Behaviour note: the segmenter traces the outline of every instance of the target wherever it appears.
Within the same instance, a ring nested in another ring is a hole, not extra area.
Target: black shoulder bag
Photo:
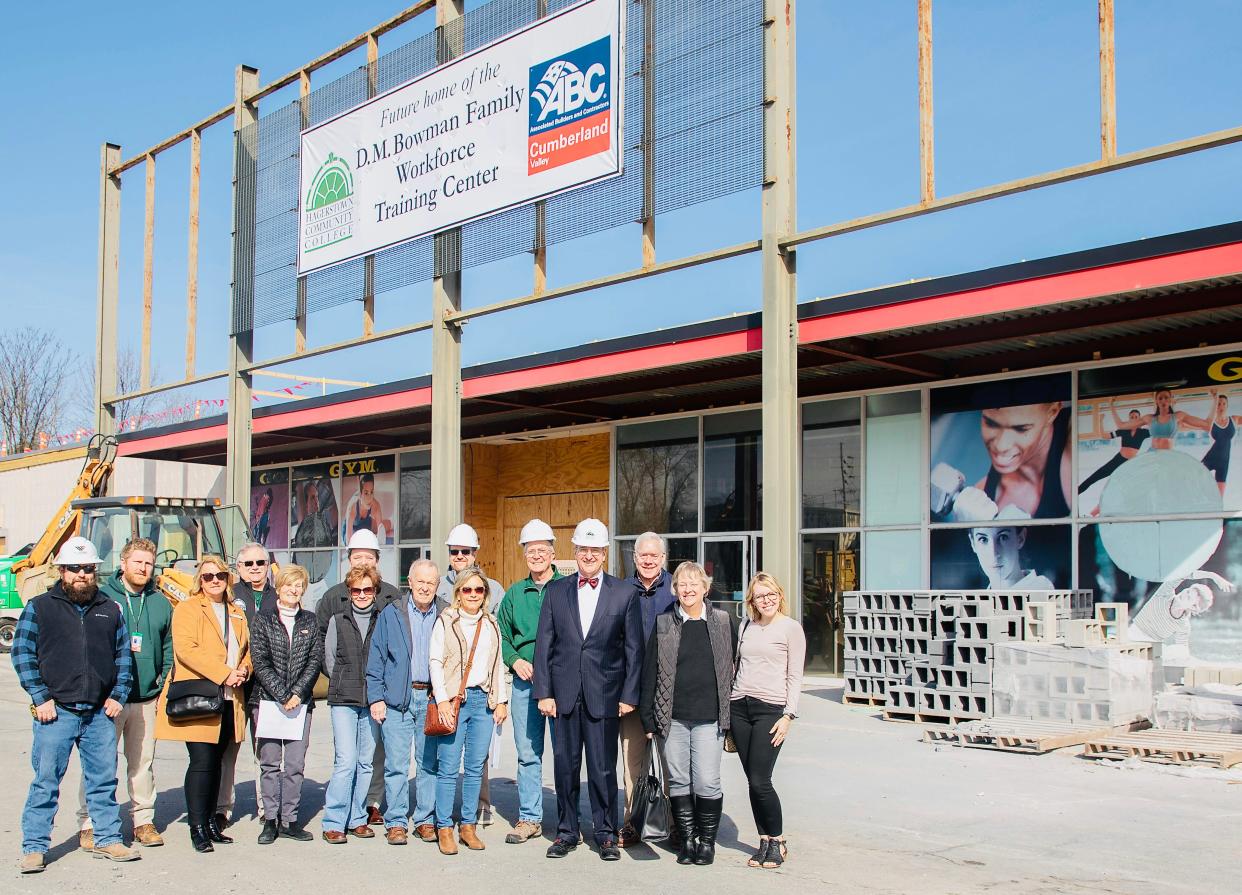
[[[167,691],[166,714],[170,722],[182,722],[206,719],[221,715],[225,709],[224,686],[202,678],[180,681],[175,680],[176,664],[174,660],[172,675]],[[227,656],[230,629],[228,607],[226,603],[224,626],[224,642]]]

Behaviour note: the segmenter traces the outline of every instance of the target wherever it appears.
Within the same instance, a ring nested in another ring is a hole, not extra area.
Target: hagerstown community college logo
[[[347,240],[353,235],[354,219],[353,179],[351,170],[344,159],[331,153],[315,175],[305,198],[302,219],[302,251],[308,253]]]
[[[611,146],[611,96],[610,91],[611,35],[533,66],[529,70],[529,87],[531,100],[529,107],[528,176],[609,150]]]

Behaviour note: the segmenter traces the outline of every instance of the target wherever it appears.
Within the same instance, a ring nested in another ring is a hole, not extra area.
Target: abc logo
[[[543,122],[551,115],[562,115],[574,112],[587,104],[598,102],[607,92],[607,74],[605,66],[600,61],[589,65],[584,73],[571,62],[562,59],[552,63],[532,93],[541,108],[536,122]]]

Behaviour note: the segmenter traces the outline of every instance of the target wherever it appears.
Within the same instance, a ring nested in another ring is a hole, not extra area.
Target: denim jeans
[[[379,727],[371,718],[368,707],[331,705],[330,713],[334,742],[334,768],[326,791],[322,829],[339,832],[366,824],[366,794],[371,780],[373,755]]]
[[[384,749],[384,791],[385,801],[384,824],[385,828],[399,827],[406,828],[409,821],[409,773],[412,746],[415,734],[415,720],[412,705],[405,712],[387,705],[385,719],[381,727]]]
[[[722,795],[720,773],[724,734],[716,721],[700,722],[683,722],[673,718],[667,738],[662,738],[660,743],[667,770],[669,796],[693,795],[712,800]]]
[[[117,774],[116,727],[101,709],[76,714],[56,705],[57,719],[46,724],[34,719],[31,758],[34,775],[22,815],[23,854],[48,852],[59,798],[59,791],[73,748],[77,745],[84,783],[88,812],[93,823],[96,848],[121,842],[121,822],[119,806],[116,800]]]
[[[435,808],[437,757],[434,738],[428,739],[425,734],[425,719],[430,695],[428,690],[413,690],[411,708],[414,720],[413,761],[415,768],[415,798],[411,821],[413,827],[434,823]]]
[[[512,682],[510,705],[517,757],[517,782],[519,806],[518,820],[541,824],[543,815],[542,761],[544,750],[546,725],[556,723],[539,712],[536,701],[532,698],[532,684],[515,675]]]
[[[431,738],[437,749],[436,828],[452,827],[458,769],[463,766],[461,824],[477,824],[479,796],[483,772],[488,756],[494,723],[492,710],[488,706],[488,694],[478,686],[466,689],[466,697],[459,711],[457,728],[453,735]]]

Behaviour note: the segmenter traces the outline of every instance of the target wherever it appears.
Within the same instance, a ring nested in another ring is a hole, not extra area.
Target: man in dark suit
[[[639,699],[643,644],[642,616],[636,589],[601,570],[608,551],[608,530],[598,519],[587,519],[578,524],[572,539],[579,573],[548,583],[537,629],[532,693],[542,714],[556,719],[553,725],[554,771],[558,810],[558,833],[546,856],[562,858],[578,845],[580,832],[578,812],[581,764],[584,747],[595,838],[603,860],[618,860],[616,772],[619,718],[634,711]]]

